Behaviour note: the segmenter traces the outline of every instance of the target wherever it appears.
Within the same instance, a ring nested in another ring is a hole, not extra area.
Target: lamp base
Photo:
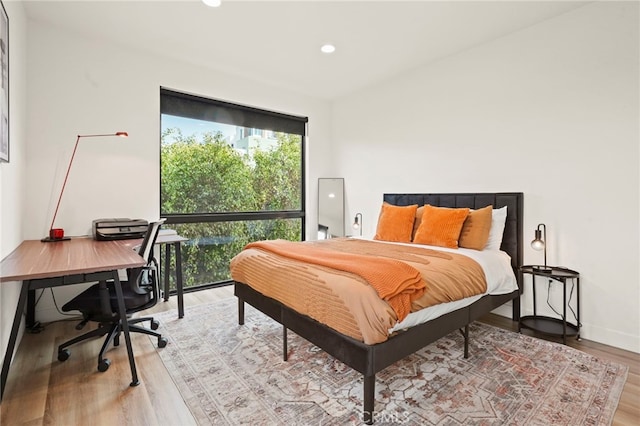
[[[53,238],[49,237],[45,237],[40,240],[42,242],[53,242],[66,241],[71,239],[71,237]]]
[[[531,267],[536,271],[545,272],[550,272],[552,271],[552,267],[549,266],[535,265]]]
[[[52,242],[68,240],[71,238],[69,237],[65,237],[64,229],[60,228],[51,228],[49,231],[49,236],[42,239],[41,241],[44,242]]]

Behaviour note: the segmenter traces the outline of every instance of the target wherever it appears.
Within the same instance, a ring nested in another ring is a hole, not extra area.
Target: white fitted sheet
[[[469,305],[478,300],[485,295],[494,295],[507,294],[512,292],[518,288],[516,278],[511,265],[511,259],[506,252],[494,250],[485,250],[481,251],[463,248],[453,249],[424,245],[425,248],[435,250],[460,254],[467,256],[475,260],[483,269],[487,282],[487,291],[482,295],[478,295],[452,302],[444,303],[426,308],[419,311],[410,313],[403,321],[396,324],[389,332],[391,333],[424,323],[448,313]],[[410,245],[415,247],[420,245],[414,244]]]

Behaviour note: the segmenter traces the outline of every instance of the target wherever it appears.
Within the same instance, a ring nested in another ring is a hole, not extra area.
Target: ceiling
[[[87,37],[110,40],[134,48],[169,56],[182,61],[233,74],[318,98],[331,100],[428,63],[435,61],[538,23],[588,3],[575,1],[414,1],[265,1],[223,0],[219,8],[206,7],[200,0],[146,1],[35,1],[24,1],[27,17],[34,21],[49,23]],[[337,46],[333,54],[320,53],[320,46],[328,42]]]

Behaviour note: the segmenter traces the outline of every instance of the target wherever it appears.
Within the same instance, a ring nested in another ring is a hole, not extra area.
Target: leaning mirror
[[[318,191],[319,196],[318,203],[318,239],[323,239],[335,237],[344,237],[344,178],[318,178]]]

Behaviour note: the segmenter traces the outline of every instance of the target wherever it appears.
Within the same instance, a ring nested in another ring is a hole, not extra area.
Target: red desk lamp
[[[111,136],[128,137],[128,132],[117,132],[112,134],[100,134],[82,135],[78,135],[74,148],[66,173],[60,194],[57,203],[51,224],[48,237],[41,239],[44,242],[52,242],[68,240],[71,238],[69,237],[65,237],[63,228],[53,228],[54,224],[65,187],[78,145],[81,138],[96,137],[106,137]]]

